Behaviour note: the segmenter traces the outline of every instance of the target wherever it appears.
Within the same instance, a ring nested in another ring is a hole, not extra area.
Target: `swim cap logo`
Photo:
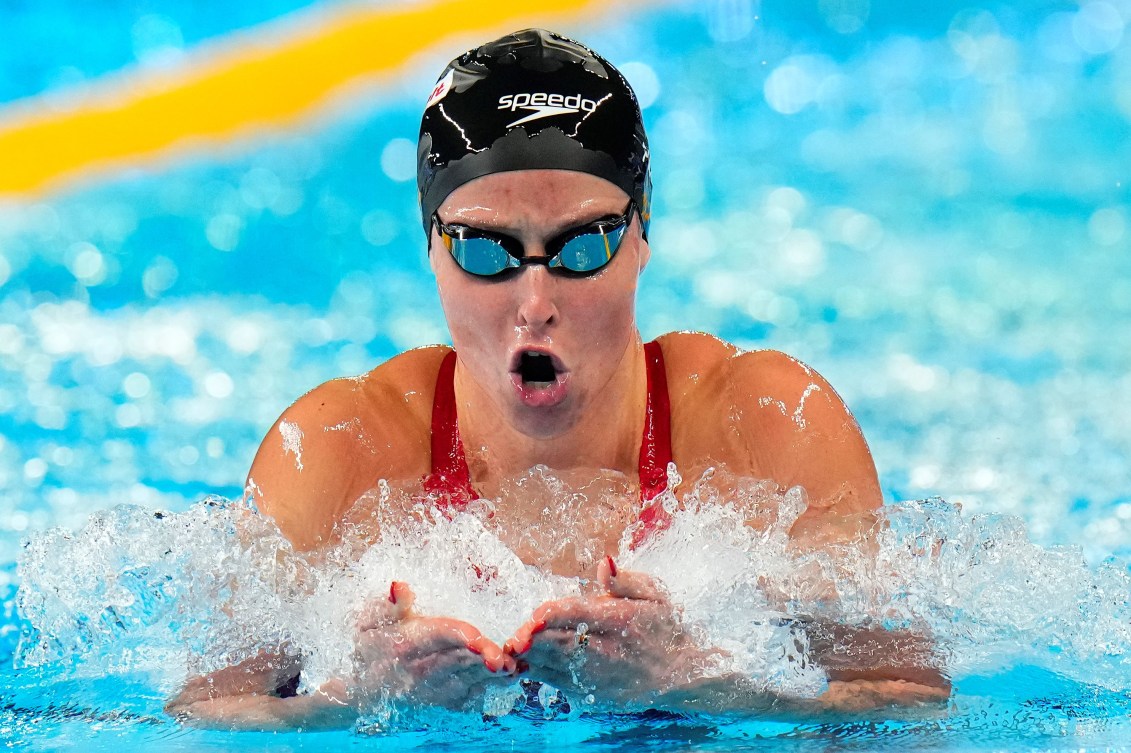
[[[506,125],[508,129],[515,126],[546,117],[584,112],[591,113],[596,110],[597,103],[580,95],[565,95],[553,93],[538,92],[504,95],[499,98],[498,109],[515,112],[519,109],[535,111]]]
[[[454,71],[450,70],[442,79],[437,82],[428,99],[425,108],[427,109],[444,98],[451,88],[454,77]]]

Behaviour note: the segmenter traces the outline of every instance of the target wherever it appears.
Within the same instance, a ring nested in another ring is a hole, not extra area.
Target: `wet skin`
[[[635,319],[635,290],[651,252],[635,216],[613,261],[585,279],[554,276],[543,266],[530,265],[504,280],[481,279],[461,271],[433,230],[429,259],[456,351],[455,391],[461,431],[475,488],[483,497],[501,497],[492,517],[501,538],[529,527],[543,503],[499,494],[510,480],[537,464],[581,476],[612,472],[629,480],[625,505],[635,505],[637,462],[646,393],[643,351]],[[606,560],[596,570],[597,589],[583,596],[543,605],[500,647],[467,622],[414,613],[408,584],[393,585],[403,601],[376,594],[359,622],[358,654],[369,671],[347,695],[339,685],[326,690],[326,705],[361,703],[368,691],[389,684],[423,702],[460,707],[487,683],[508,681],[515,672],[569,689],[576,678],[611,703],[668,702],[699,708],[713,695],[756,708],[760,701],[701,685],[696,670],[711,654],[693,646],[678,628],[678,615],[658,585],[642,574],[619,572]],[[826,548],[859,537],[882,501],[873,461],[857,425],[831,386],[805,365],[777,351],[743,352],[706,334],[674,333],[658,338],[664,352],[671,404],[673,457],[686,476],[719,464],[738,476],[772,480],[781,489],[802,485],[810,503],[790,532],[797,548]],[[406,352],[359,378],[334,380],[311,391],[286,411],[264,440],[248,477],[248,492],[300,551],[316,553],[340,540],[357,502],[380,479],[412,487],[429,472],[431,412],[436,372],[448,349],[439,346]],[[544,242],[568,228],[622,212],[628,198],[618,187],[587,174],[546,169],[486,175],[455,190],[438,210],[443,221],[506,233],[522,241],[526,255],[545,255]],[[931,667],[925,643],[908,636],[869,637],[872,652],[908,657],[881,672],[832,666],[824,708],[841,708],[945,698],[950,690],[945,678]],[[525,349],[548,355],[555,366],[555,384],[546,394],[530,399],[540,388],[516,383],[516,362]],[[204,725],[241,726],[240,714],[208,710],[225,692],[214,685],[207,699],[191,694],[171,704]],[[542,564],[558,574],[594,578],[593,563],[562,561]],[[588,625],[583,677],[575,678],[568,668],[578,649],[578,626]],[[624,526],[585,533],[599,546],[617,542]],[[281,430],[304,437],[301,466]],[[556,531],[558,536],[582,536],[581,531]]]

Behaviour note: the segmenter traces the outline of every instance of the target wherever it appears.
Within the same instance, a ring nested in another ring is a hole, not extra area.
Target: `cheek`
[[[494,287],[478,285],[473,290],[466,280],[456,279],[445,279],[445,275],[439,275],[438,280],[440,298],[454,346],[461,353],[461,359],[468,361],[475,358],[477,351],[482,350],[484,343],[497,341],[499,330],[505,317],[505,304]]]
[[[576,299],[567,318],[578,335],[588,340],[592,347],[610,351],[618,351],[635,335],[635,287],[621,284],[604,286]]]

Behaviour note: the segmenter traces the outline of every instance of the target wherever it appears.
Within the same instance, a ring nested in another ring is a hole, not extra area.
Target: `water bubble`
[[[233,251],[239,243],[241,234],[244,227],[244,221],[240,216],[230,213],[221,213],[213,216],[206,225],[205,236],[210,245],[218,250],[228,252]]]
[[[406,182],[416,178],[416,165],[417,147],[414,142],[402,137],[397,137],[388,141],[382,150],[380,160],[382,170],[389,179],[398,182]]]
[[[225,341],[232,350],[238,353],[247,354],[254,353],[262,347],[266,338],[266,333],[259,323],[250,319],[240,318],[232,321],[225,334]]]
[[[67,253],[68,267],[77,280],[85,285],[98,285],[106,279],[106,265],[102,253],[92,244],[85,242],[79,242],[71,246]]]
[[[163,256],[156,256],[147,266],[142,275],[142,286],[147,297],[156,298],[173,286],[178,278],[178,268],[173,261]]]
[[[708,16],[708,32],[712,40],[722,43],[736,42],[745,38],[751,33],[758,18],[758,13],[761,6],[761,0],[717,0],[704,6]]]
[[[215,459],[223,457],[225,450],[225,441],[219,437],[211,437],[206,440],[205,446],[208,457]]]
[[[870,0],[819,0],[818,9],[829,28],[841,34],[853,34],[862,29],[867,21],[870,11]]]
[[[1120,208],[1114,207],[1108,207],[1095,210],[1088,221],[1088,234],[1094,242],[1107,246],[1113,246],[1119,243],[1124,238],[1126,231],[1126,221]]]
[[[137,427],[142,423],[142,414],[140,409],[136,404],[128,403],[119,406],[115,409],[114,418],[115,423],[120,427],[126,429]]]
[[[770,73],[763,86],[764,99],[770,107],[781,114],[795,115],[819,100],[822,88],[835,72],[835,68],[831,60],[817,56],[794,56],[789,58]]]
[[[374,209],[365,214],[361,221],[361,232],[366,241],[372,245],[378,247],[386,246],[396,238],[398,231],[398,224],[396,219],[391,213],[380,209]]]
[[[144,14],[132,25],[131,32],[134,54],[143,64],[160,67],[166,67],[176,63],[181,59],[184,42],[180,28],[174,20],[166,16],[157,14]]]
[[[629,82],[635,92],[639,105],[643,111],[655,103],[661,93],[661,83],[653,68],[646,63],[638,61],[631,61],[618,66],[622,73]]]
[[[32,483],[38,483],[44,478],[48,470],[48,463],[42,458],[37,457],[27,460],[24,464],[24,475],[26,480]]]
[[[1078,63],[1083,57],[1082,50],[1075,40],[1076,14],[1065,12],[1057,12],[1049,15],[1040,26],[1037,33],[1037,42],[1044,55],[1051,60],[1062,63]]]
[[[1072,19],[1072,36],[1083,51],[1093,55],[1108,53],[1116,49],[1122,40],[1124,29],[1124,22],[1118,10],[1110,4],[1101,0],[1093,0],[1083,5]]]
[[[226,372],[220,371],[212,371],[205,376],[203,382],[204,391],[210,396],[219,399],[227,398],[234,392],[234,383],[232,379]]]
[[[245,205],[254,210],[260,210],[273,207],[279,199],[283,187],[277,174],[270,170],[260,167],[249,169],[241,178],[239,188],[240,197]]]

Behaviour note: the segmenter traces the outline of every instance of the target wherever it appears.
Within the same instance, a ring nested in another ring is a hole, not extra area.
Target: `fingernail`
[[[497,668],[492,666],[492,665],[488,660],[484,660],[484,664],[487,669],[493,674],[497,672]]]
[[[477,655],[481,655],[482,652],[478,646],[473,643],[469,642],[466,646],[468,650]]]
[[[607,555],[606,559],[609,567],[611,576],[616,578],[617,574],[617,568],[615,563],[611,555]]]
[[[535,623],[531,630],[531,635],[533,635],[543,631],[547,625],[546,621],[542,620]]]
[[[389,594],[389,600],[394,606],[397,602],[397,599],[395,591],[396,585],[396,581],[391,581],[390,585]]]

